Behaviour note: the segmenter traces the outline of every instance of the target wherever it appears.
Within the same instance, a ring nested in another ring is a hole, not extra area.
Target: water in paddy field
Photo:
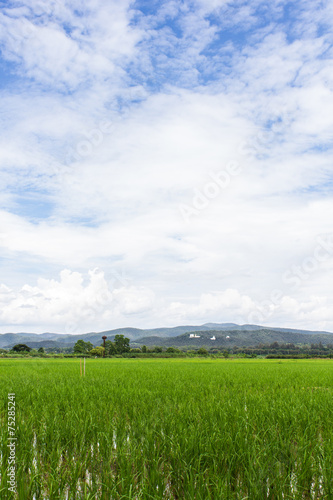
[[[316,479],[312,481],[311,487],[306,496],[300,497],[297,487],[298,482],[297,477],[298,463],[296,462],[293,472],[290,475],[290,489],[294,498],[306,498],[309,500],[315,500],[324,497],[323,484],[323,475]],[[90,489],[93,485],[93,473],[86,469],[84,477],[76,483],[77,499],[83,498],[85,485]],[[174,496],[172,492],[172,484],[170,480],[166,480],[163,496],[166,500],[177,500],[179,496]],[[33,470],[28,469],[31,475],[38,473],[37,452],[37,437],[34,433],[33,446],[34,451],[33,466]],[[99,500],[102,496],[102,477],[94,475],[94,479],[95,485],[100,485],[98,488],[99,492],[95,494],[92,498]],[[91,456],[98,460],[100,444],[97,442],[95,448],[93,443],[90,448]],[[271,498],[271,495],[274,494],[274,487],[271,491],[272,480],[277,478],[271,478],[267,477],[267,498]],[[61,499],[65,500],[69,500],[73,498],[69,486],[61,493]],[[113,448],[116,455],[117,445],[117,435],[114,430],[112,440]],[[47,489],[42,494],[43,500],[49,500]],[[64,460],[63,456],[59,458],[59,470]],[[240,491],[244,490],[241,480],[238,485]],[[128,434],[125,439],[128,444],[130,441],[130,434]],[[76,457],[72,455],[72,463],[76,464]],[[159,487],[157,484],[156,489],[157,495],[159,492]],[[281,498],[286,498],[285,494],[281,493]],[[134,496],[133,500],[139,499],[139,496]],[[38,500],[35,494],[32,500]],[[247,412],[246,403],[243,409]],[[141,493],[137,486],[138,495]],[[114,498],[110,496],[110,500]]]

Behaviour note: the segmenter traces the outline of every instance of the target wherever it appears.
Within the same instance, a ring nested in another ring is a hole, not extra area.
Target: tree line
[[[275,342],[268,344],[259,344],[255,346],[236,346],[227,348],[213,348],[207,349],[203,347],[196,349],[170,347],[166,348],[159,346],[153,346],[149,348],[144,345],[140,347],[130,348],[130,339],[121,335],[116,335],[113,341],[105,340],[105,351],[102,343],[100,346],[94,346],[91,342],[87,342],[81,339],[76,342],[74,346],[63,348],[45,348],[33,349],[25,344],[17,344],[10,350],[0,349],[0,354],[4,355],[9,354],[29,354],[32,356],[45,356],[48,354],[58,354],[90,356],[98,357],[107,356],[119,356],[132,357],[146,355],[160,355],[177,356],[182,355],[193,356],[197,355],[202,356],[215,356],[227,358],[231,356],[242,357],[290,357],[294,358],[321,357],[333,358],[333,344],[312,343],[307,345],[296,345],[292,343],[281,343]]]

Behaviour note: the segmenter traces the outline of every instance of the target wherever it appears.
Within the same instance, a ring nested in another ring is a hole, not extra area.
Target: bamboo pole
[[[84,358],[84,377],[85,375],[85,368],[86,362],[86,358]]]
[[[80,357],[80,375],[82,378],[82,360]]]

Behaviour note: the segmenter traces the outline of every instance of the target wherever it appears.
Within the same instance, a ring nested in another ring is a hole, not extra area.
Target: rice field
[[[0,450],[0,498],[25,500],[50,499],[189,499],[207,500],[230,499],[333,499],[333,363],[329,360],[293,360],[143,359],[90,359],[86,361],[86,377],[80,376],[80,362],[76,359],[4,359],[0,361],[1,421]],[[8,393],[15,393],[16,415],[16,494],[8,491],[7,474],[9,453],[8,440]]]

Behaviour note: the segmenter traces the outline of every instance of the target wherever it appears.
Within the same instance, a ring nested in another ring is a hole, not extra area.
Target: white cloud
[[[2,91],[1,152],[1,181],[0,244],[4,259],[0,264],[4,287],[0,291],[7,304],[5,324],[17,321],[17,327],[52,324],[55,329],[74,322],[82,327],[95,321],[84,316],[89,303],[105,291],[112,314],[104,307],[99,325],[110,328],[115,317],[119,327],[129,318],[134,327],[197,320],[241,321],[268,299],[273,288],[282,288],[284,300],[270,308],[269,322],[319,325],[321,313],[330,325],[331,262],[324,263],[295,290],[282,283],[283,273],[312,254],[318,235],[331,233],[332,119],[332,58],[329,35],[322,27],[327,12],[307,2],[299,17],[281,22],[284,2],[239,2],[234,5],[225,1],[161,2],[154,14],[141,15],[131,2],[74,2],[23,3],[21,7],[4,9],[1,16],[3,57],[16,63],[10,68],[20,74],[13,87],[5,84]],[[180,205],[193,206],[193,199],[212,185],[212,175],[225,171],[229,162],[238,162],[240,171],[186,223],[179,209]],[[131,281],[114,290],[104,283],[114,272],[131,276]],[[108,278],[93,274],[86,285],[87,269],[102,268]],[[58,281],[55,277],[64,267],[73,270]],[[102,131],[102,121],[113,124],[107,132]],[[311,14],[318,31],[310,28]],[[68,298],[76,295],[69,309]]]
[[[140,31],[130,28],[131,12],[128,8],[130,2],[109,2],[101,7],[101,2],[91,0],[87,2],[66,2],[62,4],[49,5],[39,2],[30,2],[25,9],[6,8],[0,16],[0,23],[2,27],[0,40],[4,46],[3,53],[8,59],[20,64],[26,75],[40,82],[54,87],[63,86],[73,89],[91,84],[92,80],[117,79],[122,76],[121,63],[122,59],[133,56],[135,45],[140,40]]]
[[[251,310],[255,308],[255,304],[250,297],[240,294],[238,290],[234,289],[227,289],[226,291],[222,292],[202,294],[198,304],[194,304],[186,305],[185,303],[177,302],[170,304],[170,312],[178,316],[180,321],[181,320],[192,318],[203,320],[208,317],[214,316],[215,317],[224,315],[227,313],[229,318],[235,315],[238,317],[245,316],[250,313]]]
[[[1,284],[0,288],[1,320],[3,331],[7,331],[9,326],[14,328],[18,325],[24,324],[41,332],[41,328],[47,328],[53,331],[60,328],[62,333],[76,333],[109,328],[110,324],[118,326],[133,314],[139,314],[151,308],[154,302],[154,295],[152,291],[143,287],[127,286],[115,288],[106,280],[103,272],[96,269],[89,272],[87,278],[80,273],[64,270],[60,273],[60,279],[39,279],[36,286],[25,285],[19,290],[13,290]]]
[[[164,299],[158,299],[153,291],[146,287],[127,284],[116,288],[114,280],[108,281],[102,271],[96,269],[89,272],[87,276],[80,273],[64,270],[60,273],[60,279],[39,279],[35,286],[25,285],[20,289],[12,289],[0,284],[1,332],[20,330],[20,325],[24,324],[29,329],[40,333],[46,330],[62,333],[84,333],[90,331],[100,331],[130,325],[133,317],[138,327],[146,328],[156,326],[156,316],[160,319],[159,325],[172,326],[179,324],[203,324],[209,317],[212,322],[230,322],[260,324],[270,326],[286,326],[283,321],[288,321],[288,327],[327,330],[333,329],[333,318],[330,303],[331,297],[320,295],[313,295],[303,301],[288,295],[273,295],[277,299],[259,301],[234,289],[202,294],[197,301],[193,299],[185,302],[169,302]]]

